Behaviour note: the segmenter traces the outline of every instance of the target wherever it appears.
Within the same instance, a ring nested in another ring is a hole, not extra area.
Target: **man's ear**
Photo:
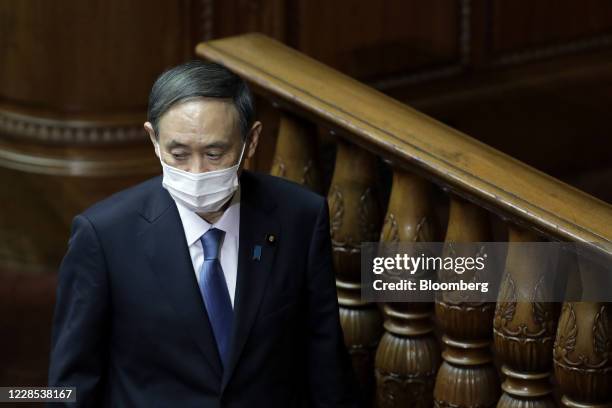
[[[147,122],[144,123],[144,128],[147,132],[149,135],[150,139],[154,146],[158,145],[158,140],[157,140],[155,132],[151,123],[147,121]],[[157,148],[155,148],[155,153],[159,158],[160,154]]]
[[[251,159],[254,155],[259,141],[259,137],[263,127],[262,122],[256,121],[252,126],[247,139],[248,146],[245,148],[247,149],[246,154],[246,159]]]

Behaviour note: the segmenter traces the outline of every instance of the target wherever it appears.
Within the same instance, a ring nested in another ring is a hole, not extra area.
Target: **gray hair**
[[[255,116],[253,97],[245,81],[241,78],[223,66],[219,64],[197,60],[193,60],[170,69],[161,74],[154,83],[149,97],[148,112],[148,120],[152,125],[156,137],[159,137],[159,123],[162,116],[174,105],[187,100],[204,97],[219,98],[228,98],[232,100],[239,115],[239,126],[243,140],[247,136]]]

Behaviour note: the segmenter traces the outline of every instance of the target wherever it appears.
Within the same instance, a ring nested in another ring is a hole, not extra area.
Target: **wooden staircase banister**
[[[351,141],[398,165],[408,164],[436,182],[475,201],[480,205],[555,239],[583,242],[602,252],[612,253],[612,206],[525,164],[446,125],[277,41],[260,34],[254,33],[200,43],[196,49],[197,55],[224,65],[247,80],[257,89],[285,108],[306,115],[316,122],[328,124],[342,133],[351,134]]]

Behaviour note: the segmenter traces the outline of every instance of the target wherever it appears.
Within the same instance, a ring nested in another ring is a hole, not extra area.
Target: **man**
[[[49,386],[76,386],[78,406],[161,407],[355,407],[354,381],[340,326],[331,255],[326,199],[282,179],[241,170],[245,160],[254,155],[263,124],[255,120],[252,97],[244,81],[220,65],[193,61],[165,72],[156,81],[150,94],[147,129],[164,174],[100,202],[74,218],[69,248],[60,268],[52,341]]]

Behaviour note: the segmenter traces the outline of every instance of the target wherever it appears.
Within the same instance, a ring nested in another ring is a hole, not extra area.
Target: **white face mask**
[[[218,211],[232,196],[238,187],[238,169],[242,159],[246,144],[246,141],[243,145],[240,157],[238,161],[234,166],[224,169],[200,173],[190,173],[171,166],[163,162],[158,144],[154,145],[163,169],[163,180],[162,184],[176,201],[195,212],[199,212],[206,213]]]

